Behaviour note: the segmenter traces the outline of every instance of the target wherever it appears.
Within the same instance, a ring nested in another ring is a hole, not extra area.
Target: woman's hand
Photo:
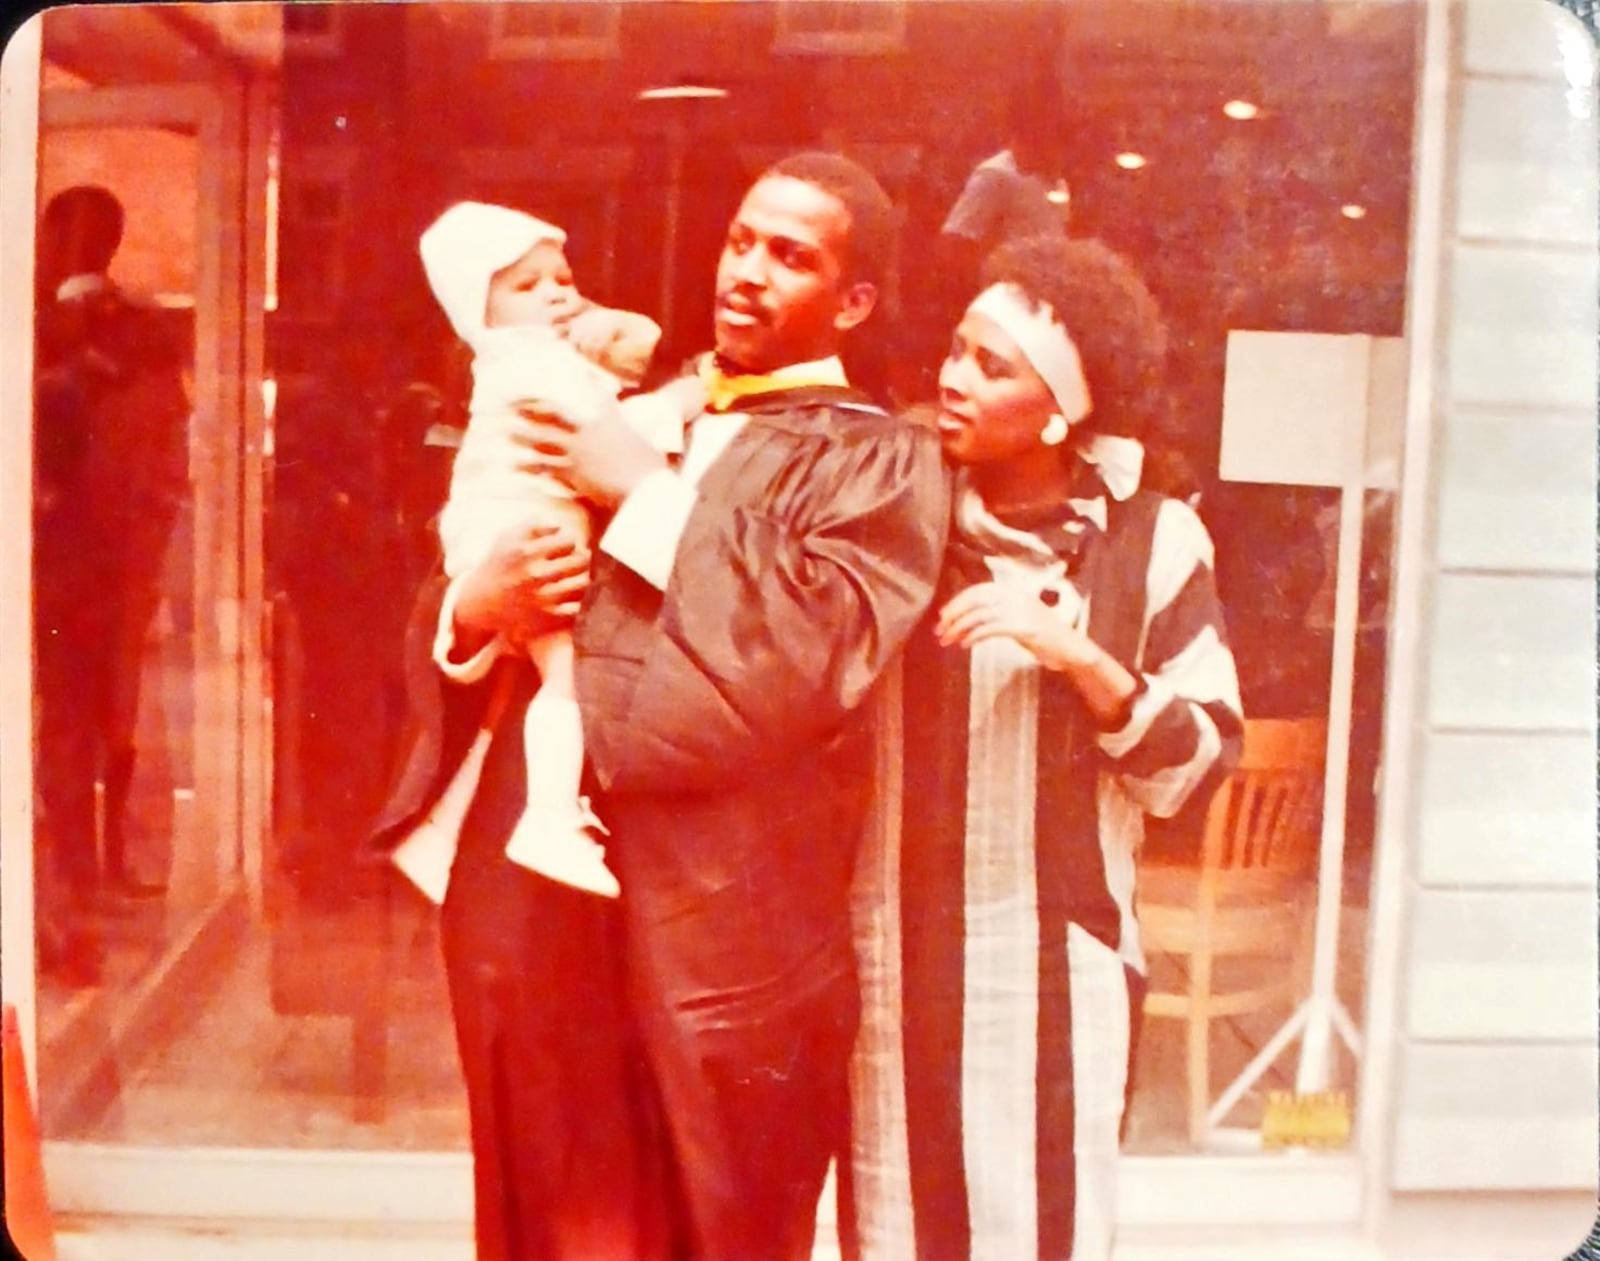
[[[576,616],[582,596],[589,583],[590,550],[580,533],[566,526],[535,526],[522,535],[513,535],[502,541],[484,563],[463,577],[457,589],[454,620],[461,638],[489,639],[498,633],[515,642],[524,642],[568,624]]]
[[[969,649],[980,642],[997,637],[1009,637],[1033,654],[1046,669],[1063,670],[1090,662],[1100,651],[1085,634],[1073,628],[1033,593],[1011,586],[986,581],[959,592],[941,608],[934,630],[942,646]]]
[[[941,608],[934,630],[942,646],[966,649],[994,637],[1009,637],[1031,653],[1045,669],[1065,673],[1093,714],[1102,722],[1122,718],[1140,686],[1140,680],[1082,631],[1076,629],[1033,594],[1024,589],[988,582],[963,589]]]

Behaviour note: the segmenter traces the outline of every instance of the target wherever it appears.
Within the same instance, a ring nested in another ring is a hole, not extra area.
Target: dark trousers
[[[646,1025],[646,1036],[672,1138],[695,1261],[810,1261],[818,1204],[830,1161],[842,1151],[848,1130],[848,1061],[854,1032],[818,1006],[742,1027],[699,1026],[662,1014]]]
[[[82,891],[97,881],[95,782],[102,778],[106,791],[106,861],[114,876],[123,874],[121,813],[132,777],[134,736],[146,637],[161,599],[161,573],[177,507],[153,502],[119,529],[76,519],[65,506],[39,522],[35,543],[35,621],[38,709],[36,770],[48,867],[73,890]]]
[[[84,891],[97,879],[95,783],[108,742],[107,703],[117,662],[120,592],[95,581],[100,567],[84,557],[68,557],[41,538],[35,588],[35,613],[38,721],[36,771],[46,865],[71,888]]]
[[[801,897],[799,891],[813,875],[794,861],[784,834],[797,831],[785,810],[728,792],[711,798],[600,799],[598,809],[612,830],[611,852],[623,890],[631,1007],[639,1025],[671,1135],[681,1205],[694,1261],[810,1261],[819,1199],[830,1161],[844,1150],[849,1120],[848,1069],[859,1019],[859,985],[847,933],[843,897]],[[817,817],[815,835],[827,837],[832,819]]]
[[[511,713],[490,753],[482,792],[469,815],[442,915],[442,946],[469,1106],[475,1189],[475,1225],[478,1261],[664,1261],[675,1254],[669,1230],[668,1158],[651,1079],[624,1003],[618,904],[558,885],[510,864],[501,853],[524,796],[519,714]]]
[[[503,716],[463,837],[443,911],[442,944],[472,1123],[478,1261],[809,1261],[820,1194],[830,1161],[843,1150],[848,1127],[848,1066],[859,1016],[858,985],[847,940],[771,988],[710,980],[697,966],[724,927],[726,942],[749,942],[749,926],[717,917],[669,923],[647,912],[665,897],[706,905],[703,885],[656,865],[640,868],[638,847],[663,840],[657,813],[601,803],[624,893],[617,903],[568,889],[511,865],[501,853],[524,797],[521,705]],[[706,839],[708,833],[681,800],[668,807],[673,821]],[[735,975],[763,975],[746,950],[734,946]],[[738,890],[728,890],[732,903],[749,906]],[[771,934],[784,934],[785,924],[766,921]]]

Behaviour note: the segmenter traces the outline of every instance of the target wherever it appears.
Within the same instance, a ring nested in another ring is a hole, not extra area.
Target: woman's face
[[[939,374],[940,409],[937,423],[946,455],[956,464],[975,465],[1036,456],[1042,451],[1041,432],[1057,408],[1053,395],[1014,341],[986,316],[969,310],[960,321]]]

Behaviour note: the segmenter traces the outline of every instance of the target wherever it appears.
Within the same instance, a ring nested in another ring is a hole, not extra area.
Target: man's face
[[[867,317],[876,298],[873,285],[846,282],[842,264],[849,245],[850,215],[838,198],[810,183],[784,176],[763,177],[749,190],[731,223],[716,273],[715,348],[726,361],[755,374],[836,354],[842,333]]]

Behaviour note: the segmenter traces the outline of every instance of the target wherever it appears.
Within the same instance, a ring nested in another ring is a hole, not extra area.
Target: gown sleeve
[[[365,848],[374,854],[390,851],[436,799],[464,757],[481,722],[491,690],[485,685],[467,686],[449,680],[435,665],[432,649],[448,582],[441,572],[428,577],[417,594],[407,626],[404,649],[406,712],[390,781],[381,806],[370,827]]]
[[[949,483],[934,432],[904,422],[883,420],[872,434],[798,450],[757,493],[701,502],[686,525],[652,636],[627,705],[586,708],[584,740],[604,787],[625,792],[696,791],[753,770],[780,774],[789,757],[827,742],[866,698],[933,598],[949,522]]]

